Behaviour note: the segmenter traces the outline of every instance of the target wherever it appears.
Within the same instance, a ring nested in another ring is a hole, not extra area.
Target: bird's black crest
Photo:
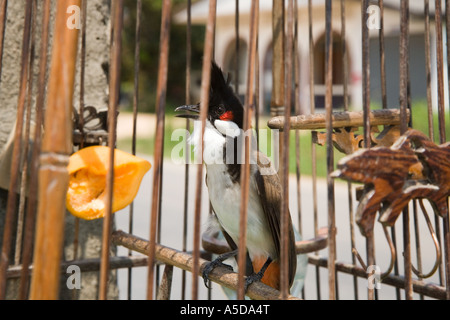
[[[243,120],[243,107],[241,102],[234,92],[230,85],[230,79],[226,80],[222,71],[220,67],[214,62],[212,62],[211,70],[210,97],[209,105],[212,106],[221,104],[229,108],[232,108],[235,116],[234,120],[239,127],[242,128]]]

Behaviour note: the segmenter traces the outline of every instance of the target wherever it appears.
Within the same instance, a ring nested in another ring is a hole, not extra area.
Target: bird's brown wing
[[[279,177],[275,170],[270,167],[270,161],[268,157],[262,153],[258,151],[258,168],[260,169],[255,171],[254,176],[259,194],[267,200],[261,203],[271,232],[271,234],[276,247],[277,257],[272,257],[279,260],[281,248],[280,236],[281,232],[281,211],[282,189]],[[289,285],[292,285],[295,275],[297,263],[295,248],[295,238],[291,218],[289,214],[289,220],[288,228],[289,232],[288,239],[288,253],[289,275]]]

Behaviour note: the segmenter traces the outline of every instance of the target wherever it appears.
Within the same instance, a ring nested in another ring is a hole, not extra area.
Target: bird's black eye
[[[221,115],[226,111],[224,106],[220,105],[217,107],[216,113],[217,111],[217,115],[221,116],[219,115]]]

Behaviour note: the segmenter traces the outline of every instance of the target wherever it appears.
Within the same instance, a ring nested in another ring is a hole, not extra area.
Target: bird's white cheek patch
[[[240,132],[240,128],[232,121],[215,120],[214,124],[218,131],[224,135],[235,138],[235,137],[239,136]]]

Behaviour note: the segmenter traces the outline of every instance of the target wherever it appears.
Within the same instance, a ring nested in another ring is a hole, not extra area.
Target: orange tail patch
[[[280,289],[280,266],[278,262],[277,261],[273,261],[268,267],[265,272],[263,277],[261,280],[261,282],[278,290]],[[252,261],[254,272],[256,273],[260,271],[267,259],[267,257],[263,256],[258,256],[260,257],[255,257]]]

